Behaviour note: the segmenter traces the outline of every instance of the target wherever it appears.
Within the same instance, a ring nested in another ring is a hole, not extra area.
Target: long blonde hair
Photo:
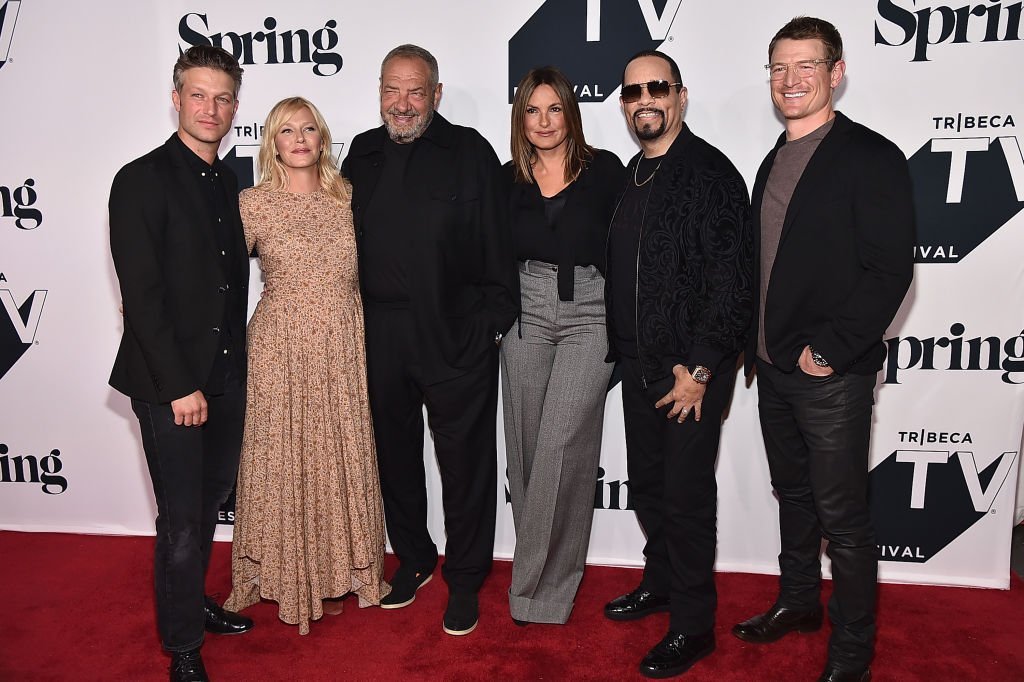
[[[263,131],[258,161],[260,179],[259,186],[266,186],[272,190],[284,190],[287,186],[288,171],[276,153],[275,137],[287,121],[299,110],[304,107],[311,112],[320,136],[322,148],[318,159],[317,166],[321,188],[338,203],[345,203],[350,199],[348,190],[331,155],[331,136],[328,126],[318,109],[309,101],[301,97],[289,97],[274,105],[267,117]]]

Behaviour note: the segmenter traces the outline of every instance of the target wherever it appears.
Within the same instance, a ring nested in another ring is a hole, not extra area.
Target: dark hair
[[[185,71],[194,68],[209,68],[219,70],[230,76],[234,83],[234,95],[236,99],[241,86],[243,70],[234,56],[222,48],[210,45],[194,45],[180,54],[174,66],[172,77],[175,91],[180,93],[183,86],[183,75]]]
[[[391,50],[384,58],[381,64],[381,77],[385,67],[390,60],[397,58],[416,58],[422,60],[428,65],[429,73],[429,91],[435,90],[439,82],[439,71],[437,59],[430,52],[423,48],[412,44],[403,44]]]
[[[818,39],[822,41],[825,49],[824,57],[832,66],[843,58],[843,48],[840,34],[834,25],[822,19],[804,16],[799,16],[792,19],[775,34],[768,47],[768,58],[770,62],[774,49],[778,41],[783,39],[798,40]]]
[[[682,83],[681,71],[673,58],[666,54],[658,50],[643,50],[633,55],[625,64],[620,84],[625,85],[625,71],[631,63],[637,59],[644,57],[657,57],[667,62],[669,66],[673,82]]]
[[[532,163],[536,155],[533,145],[529,141],[523,126],[529,100],[538,86],[547,85],[553,89],[562,106],[567,132],[564,162],[564,180],[570,182],[579,175],[588,160],[593,157],[593,149],[586,143],[579,106],[570,81],[561,71],[552,66],[531,69],[520,81],[517,87],[511,113],[511,150],[515,181],[527,183],[533,182]]]

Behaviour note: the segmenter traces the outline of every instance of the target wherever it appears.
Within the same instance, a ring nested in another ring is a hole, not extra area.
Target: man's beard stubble
[[[414,141],[419,138],[431,123],[434,113],[433,108],[430,108],[426,114],[417,114],[412,125],[408,127],[399,128],[393,125],[391,116],[400,115],[408,115],[409,112],[400,112],[394,107],[392,107],[385,112],[389,115],[382,118],[390,138],[395,142],[401,144],[406,144]]]

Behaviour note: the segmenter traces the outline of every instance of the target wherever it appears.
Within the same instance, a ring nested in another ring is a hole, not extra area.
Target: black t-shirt
[[[637,262],[642,223],[652,185],[653,176],[663,157],[647,158],[640,157],[639,165],[626,183],[626,188],[610,228],[609,237],[609,269],[612,274],[609,282],[612,305],[611,311],[614,333],[613,344],[620,355],[633,358],[637,357],[636,287],[637,283]]]
[[[418,141],[405,144],[398,144],[389,139],[384,146],[384,163],[380,178],[366,210],[364,237],[361,246],[362,269],[360,274],[367,300],[371,302],[401,303],[409,301],[409,264],[413,256],[410,230],[415,229],[414,215],[410,209],[405,184],[405,171],[410,157]]]

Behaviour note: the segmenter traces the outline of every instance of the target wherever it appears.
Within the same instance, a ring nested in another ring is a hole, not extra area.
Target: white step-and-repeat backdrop
[[[578,86],[588,140],[627,159],[637,151],[620,112],[617,90],[624,60],[638,49],[658,47],[678,59],[689,93],[688,124],[729,156],[749,181],[783,127],[769,100],[765,49],[775,30],[798,13],[822,16],[836,24],[846,41],[847,77],[838,94],[838,109],[894,140],[910,158],[919,220],[915,283],[887,337],[888,359],[878,378],[871,484],[883,580],[1007,588],[1024,407],[1024,215],[1024,95],[1018,72],[1024,57],[1020,2],[951,3],[947,0],[881,0],[877,2],[657,0],[517,0],[509,2],[398,0],[383,4],[338,0],[187,0],[0,0],[0,527],[12,530],[150,534],[155,510],[135,420],[126,399],[105,384],[120,334],[117,287],[108,251],[106,203],[111,179],[121,165],[160,144],[177,124],[170,98],[171,68],[181,49],[202,42],[232,49],[246,67],[236,124],[220,151],[246,184],[251,184],[261,124],[271,105],[287,95],[306,95],[325,112],[342,158],[353,135],[379,124],[377,90],[380,59],[394,45],[412,41],[435,52],[445,87],[441,110],[451,121],[478,128],[507,160],[511,87],[528,67],[550,63],[562,67]],[[756,415],[756,388],[739,379],[725,425],[718,467],[720,494],[718,568],[731,571],[777,572],[778,521]],[[619,391],[610,391],[600,477],[594,482],[595,518],[589,561],[627,565],[640,563],[642,540],[629,500]],[[508,505],[499,514],[495,554],[510,557],[515,539]],[[430,479],[432,532],[444,543],[436,471]]]

